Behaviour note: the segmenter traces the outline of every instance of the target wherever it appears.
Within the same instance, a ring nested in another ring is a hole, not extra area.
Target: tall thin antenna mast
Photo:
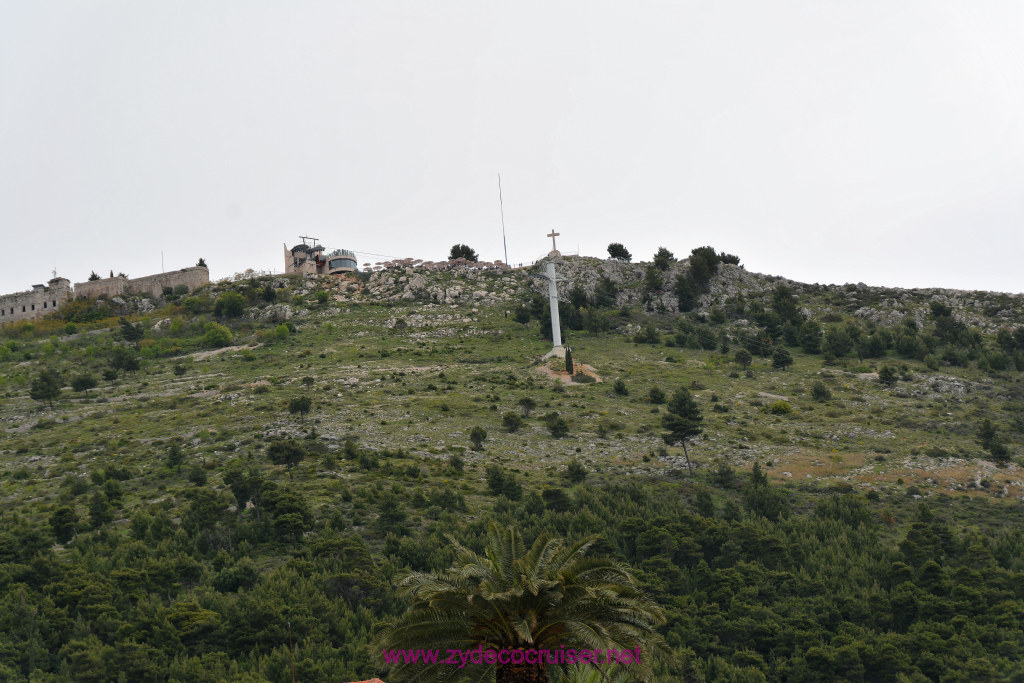
[[[505,265],[508,266],[507,245],[503,212],[503,203],[500,173],[498,173],[499,202],[501,213],[501,218],[503,237],[503,242],[505,258]]]

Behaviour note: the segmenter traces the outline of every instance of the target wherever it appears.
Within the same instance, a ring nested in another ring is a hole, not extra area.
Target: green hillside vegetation
[[[388,681],[415,680],[382,664],[378,636],[393,629],[414,599],[399,587],[408,577],[443,571],[486,547],[490,525],[517,528],[527,548],[539,538],[575,543],[595,535],[590,554],[624,564],[663,617],[651,642],[653,681],[1024,681],[1024,461],[1024,309],[1021,298],[1002,294],[807,285],[746,272],[736,257],[703,247],[680,261],[665,248],[653,264],[566,258],[561,320],[575,365],[591,366],[601,381],[557,381],[565,363],[540,363],[550,346],[547,298],[529,272],[397,271],[341,282],[286,276],[247,278],[160,297],[73,302],[55,318],[0,326],[0,681],[291,681],[351,681],[378,675]]]

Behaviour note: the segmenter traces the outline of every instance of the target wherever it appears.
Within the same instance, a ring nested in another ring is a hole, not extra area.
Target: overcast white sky
[[[604,256],[608,242],[619,241],[644,261],[662,244],[680,256],[705,243],[740,256],[747,268],[804,281],[1024,291],[1024,3],[1018,1],[588,2],[196,1],[192,2],[0,0],[0,292],[20,291],[57,273],[79,282],[92,270],[147,274],[177,268],[205,257],[215,279],[250,267],[282,271],[282,246],[305,234],[360,253],[360,263],[390,256],[440,259],[457,242],[469,243],[487,260],[503,258],[496,174],[502,174],[510,262],[531,261],[551,248],[545,232],[559,230],[562,251]]]

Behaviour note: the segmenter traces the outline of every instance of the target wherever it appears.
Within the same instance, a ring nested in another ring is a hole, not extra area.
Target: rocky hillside
[[[1024,645],[1024,381],[1024,334],[1019,297],[988,293],[807,285],[753,273],[724,261],[705,281],[698,260],[649,265],[568,257],[559,261],[565,335],[575,361],[594,372],[570,375],[562,359],[545,362],[546,286],[529,271],[400,269],[340,279],[253,275],[168,298],[137,297],[72,302],[55,318],[0,327],[0,677],[3,681],[291,681],[316,681],[403,680],[381,662],[376,637],[408,604],[396,587],[410,570],[443,571],[456,557],[450,539],[481,549],[488,523],[572,539],[597,535],[593,551],[631,568],[639,587],[666,611],[659,633],[673,656],[660,662],[652,681],[1021,680]],[[670,430],[692,417],[698,429],[682,444]]]
[[[750,272],[738,265],[722,264],[710,281],[710,290],[699,297],[696,313],[708,315],[715,306],[725,310],[732,304],[758,301],[767,306],[774,290],[782,283],[791,289],[808,316],[848,315],[883,326],[895,326],[908,317],[923,325],[933,302],[948,306],[957,320],[989,334],[1004,326],[1014,326],[1024,323],[1024,295],[936,288],[912,289],[873,287],[862,284],[826,285],[801,283],[778,276]],[[542,273],[542,264],[528,268],[509,271],[479,271],[465,267],[439,272],[410,267],[372,273],[363,291],[346,290],[353,300],[402,301],[423,301],[445,304],[507,305],[529,290],[547,296],[546,280],[533,276]],[[614,284],[617,291],[617,305],[635,307],[652,312],[679,313],[679,302],[672,288],[678,275],[688,273],[689,259],[674,261],[662,275],[663,288],[645,293],[644,282],[649,263],[630,263],[586,257],[561,257],[556,260],[557,275],[565,280],[560,285],[560,299],[567,303],[571,289],[578,287],[591,298],[603,278]]]

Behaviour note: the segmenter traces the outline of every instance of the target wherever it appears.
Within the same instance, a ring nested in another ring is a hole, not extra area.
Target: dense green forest
[[[54,318],[0,327],[0,679],[14,681],[289,681],[416,680],[383,665],[378,636],[405,613],[410,601],[397,587],[410,572],[440,572],[457,562],[457,546],[483,554],[491,527],[517,530],[524,538],[596,539],[587,554],[623,564],[662,613],[651,681],[1024,681],[1024,479],[1017,443],[1024,432],[1024,333],[1019,302],[977,292],[972,300],[991,324],[970,324],[949,300],[929,292],[905,303],[913,313],[887,325],[854,313],[882,305],[890,291],[790,284],[761,276],[754,290],[723,290],[739,259],[702,247],[680,262],[666,250],[619,283],[607,276],[569,282],[560,313],[574,360],[597,376],[561,381],[564,361],[540,364],[550,326],[546,302],[524,273],[476,273],[475,287],[512,294],[496,305],[371,295],[381,278],[339,283],[293,277],[244,278],[152,299],[77,301]],[[448,288],[459,273],[433,275]]]

